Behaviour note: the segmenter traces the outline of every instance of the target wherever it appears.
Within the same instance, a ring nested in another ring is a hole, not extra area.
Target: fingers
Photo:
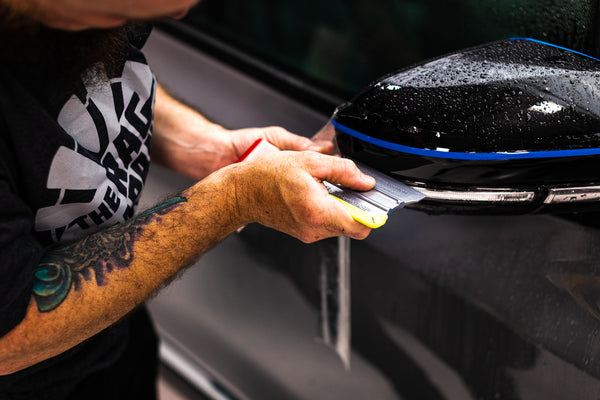
[[[267,140],[282,150],[287,150],[302,151],[309,150],[313,144],[311,140],[302,136],[296,135],[280,127],[268,127],[264,129],[264,135]]]
[[[308,150],[320,153],[329,155],[333,155],[334,151],[334,147],[333,142],[329,141],[321,140],[313,140],[311,146]]]
[[[326,180],[333,183],[338,183],[357,190],[370,190],[375,184],[375,180],[371,177],[362,173],[351,160],[337,158],[337,157],[326,156],[315,153],[303,153],[307,159],[307,169],[313,178],[320,180]],[[370,228],[354,220],[346,208],[338,201],[327,194],[324,198],[314,199],[315,214],[318,216],[315,218],[329,228],[329,235],[325,237],[344,235],[356,239],[361,240],[367,237],[371,231]]]
[[[342,206],[340,202],[329,195],[327,195],[327,201],[322,202],[324,210],[322,212],[324,217],[331,222],[333,227],[335,227],[330,236],[345,236],[359,240],[365,239],[371,232],[372,229],[354,220],[348,211]]]
[[[337,157],[328,157],[326,158],[316,158],[311,161],[311,172],[315,177],[319,179],[341,184],[352,189],[361,190],[370,190],[375,184],[375,180],[361,172],[351,160],[343,160]],[[314,141],[292,133],[280,127],[268,127],[263,129],[264,137],[269,143],[276,145],[280,150],[307,151],[311,151],[317,153],[331,154],[333,151],[333,142],[325,140]]]
[[[370,228],[355,221],[341,203],[326,193],[321,196],[316,196],[313,197],[303,205],[297,202],[297,205],[303,208],[296,216],[301,223],[289,232],[293,236],[305,243],[312,243],[316,241],[331,237],[344,236],[359,240],[365,239],[371,231]]]
[[[322,140],[314,141],[305,137],[294,134],[281,127],[269,127],[264,129],[265,138],[271,143],[275,145],[282,150],[305,151],[307,150],[325,154],[332,154],[334,146],[332,141]]]
[[[363,191],[372,189],[376,183],[374,178],[362,173],[358,168],[355,163],[348,159],[321,155],[313,153],[307,160],[307,166],[312,176],[320,180],[325,180],[334,183],[338,183],[351,189]]]
[[[249,128],[230,131],[229,137],[231,141],[233,151],[232,162],[238,159],[256,140],[260,138],[264,139],[281,150],[302,151],[311,151],[326,154],[333,154],[334,149],[333,142],[324,140],[313,141],[305,137],[294,134],[281,127],[275,126],[262,128]]]

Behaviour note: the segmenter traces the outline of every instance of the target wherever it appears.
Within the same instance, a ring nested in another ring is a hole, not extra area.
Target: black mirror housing
[[[391,74],[371,84],[351,101],[339,107],[331,118],[336,132],[336,143],[342,155],[368,165],[418,189],[427,195],[427,199],[413,207],[436,213],[518,213],[581,210],[600,207],[600,60],[568,49],[531,39],[518,38],[493,43],[447,55]]]

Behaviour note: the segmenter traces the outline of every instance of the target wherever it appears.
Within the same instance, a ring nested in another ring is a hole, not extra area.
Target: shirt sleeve
[[[29,208],[16,194],[14,188],[10,183],[8,172],[0,161],[0,337],[3,336],[19,324],[24,317],[32,295],[33,272],[43,253],[43,247],[33,236],[33,228],[34,218],[33,213]]]

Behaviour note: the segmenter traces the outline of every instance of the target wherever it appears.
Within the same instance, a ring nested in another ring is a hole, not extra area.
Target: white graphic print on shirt
[[[58,117],[58,123],[75,141],[75,148],[60,147],[53,159],[47,182],[47,189],[61,189],[56,205],[39,209],[36,215],[35,228],[37,232],[50,231],[54,241],[69,240],[80,237],[83,231],[92,232],[103,226],[109,226],[131,217],[144,183],[150,158],[148,148],[151,132],[154,98],[155,81],[148,65],[128,60],[125,65],[122,77],[109,80],[111,85],[103,84],[88,88],[88,93],[84,103],[74,94],[64,105]]]

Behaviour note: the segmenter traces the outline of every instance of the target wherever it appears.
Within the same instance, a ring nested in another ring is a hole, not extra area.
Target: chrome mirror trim
[[[437,201],[468,202],[491,202],[495,203],[504,202],[518,203],[531,202],[535,198],[536,193],[532,191],[518,191],[507,189],[481,188],[476,188],[469,190],[452,190],[428,188],[410,185],[415,189],[426,195],[427,199]]]
[[[600,200],[600,186],[585,186],[583,187],[572,187],[550,188],[549,193],[544,202],[545,204],[568,203],[579,202],[596,201]]]

